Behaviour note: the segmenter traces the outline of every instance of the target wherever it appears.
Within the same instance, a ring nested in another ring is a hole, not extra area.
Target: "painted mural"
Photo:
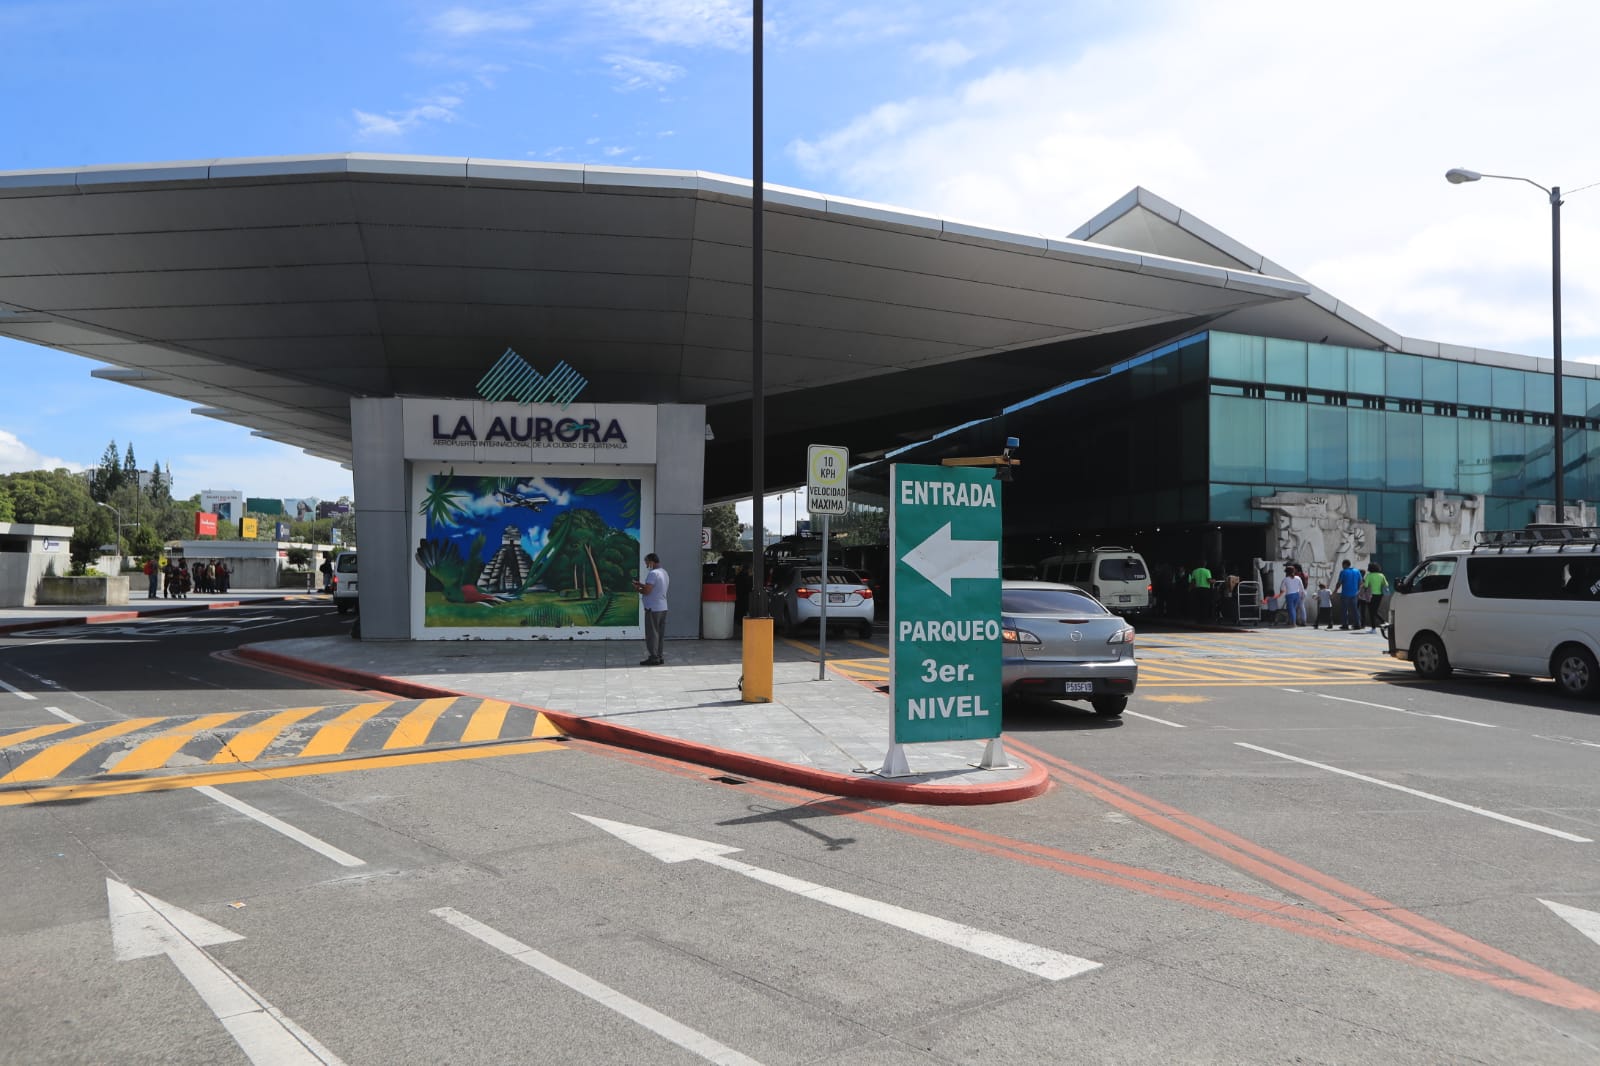
[[[419,510],[424,532],[414,557],[425,572],[424,625],[429,628],[530,628],[543,630],[624,628],[640,626],[639,597],[631,586],[640,565],[641,483],[638,479],[459,475],[452,470],[426,477]]]

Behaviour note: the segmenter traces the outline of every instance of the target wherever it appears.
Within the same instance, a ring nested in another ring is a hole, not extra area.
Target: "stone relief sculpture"
[[[1273,530],[1269,535],[1264,558],[1258,561],[1266,596],[1275,593],[1282,577],[1282,562],[1295,562],[1305,570],[1312,592],[1322,581],[1334,587],[1334,578],[1346,558],[1358,569],[1364,569],[1370,562],[1371,547],[1376,541],[1376,525],[1359,519],[1357,496],[1342,494],[1280,493],[1271,497],[1252,497],[1251,506],[1274,512]]]
[[[1564,505],[1565,516],[1563,524],[1592,528],[1597,524],[1596,507],[1583,501],[1576,501]],[[1555,517],[1555,509],[1553,504],[1541,504],[1536,507],[1534,522],[1541,524],[1553,524],[1557,521]]]
[[[1443,491],[1436,490],[1429,496],[1418,498],[1415,502],[1415,539],[1419,558],[1443,551],[1471,549],[1475,534],[1484,528],[1484,496],[1470,495],[1463,498],[1448,497]]]

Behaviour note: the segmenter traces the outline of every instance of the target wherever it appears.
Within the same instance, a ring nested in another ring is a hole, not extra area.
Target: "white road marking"
[[[1321,698],[1360,705],[1415,716],[1436,719],[1486,728],[1498,728],[1498,725],[1436,714],[1422,712],[1345,697],[1340,697],[1323,693],[1315,693]]]
[[[47,705],[44,709],[48,712],[72,724],[83,724],[84,720],[77,717],[57,707]]]
[[[24,700],[32,701],[37,698],[31,693],[21,690],[0,679],[0,687],[14,694]]]
[[[471,936],[600,1004],[682,1048],[708,1061],[726,1066],[762,1066],[759,1062],[645,1005],[501,932],[449,907],[440,907],[429,912]]]
[[[1099,968],[1102,964],[887,903],[763,869],[726,857],[742,849],[575,813],[574,815],[667,863],[698,860],[814,901],[823,903],[1010,966],[1050,980],[1060,980]]]
[[[1533,738],[1579,746],[1586,746],[1600,748],[1600,744],[1592,741],[1588,741],[1577,738],[1555,735],[1548,735],[1532,734]]]
[[[1600,945],[1600,913],[1570,906],[1539,898],[1540,902],[1591,940]]]
[[[343,1066],[343,1062],[237,976],[202,950],[206,946],[244,939],[242,935],[109,878],[106,882],[110,923],[116,958],[121,961],[166,954],[255,1066],[298,1066],[304,1064]]]
[[[1181,724],[1169,721],[1145,714],[1129,711],[1124,711],[1124,715],[1138,718],[1176,728],[1186,728],[1186,726]]]
[[[1397,791],[1520,827],[1529,829],[1576,843],[1591,843],[1591,839],[1540,825],[1376,778],[1305,759],[1244,742],[1234,742],[1238,746]]]
[[[242,814],[344,866],[351,867],[367,865],[364,861],[271,815],[220,791],[213,786],[195,786],[195,791]]]

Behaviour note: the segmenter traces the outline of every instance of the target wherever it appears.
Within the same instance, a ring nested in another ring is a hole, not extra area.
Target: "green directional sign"
[[[1001,485],[991,469],[897,464],[892,467],[890,519],[894,566],[891,614],[893,741],[897,744],[998,737],[1001,732],[1001,668],[1000,593]]]

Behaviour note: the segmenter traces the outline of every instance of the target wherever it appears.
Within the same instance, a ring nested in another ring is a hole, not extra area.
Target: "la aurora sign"
[[[514,461],[631,463],[656,461],[656,411],[654,406],[606,404],[532,405],[483,401],[407,398],[402,405],[406,458],[493,462]]]

